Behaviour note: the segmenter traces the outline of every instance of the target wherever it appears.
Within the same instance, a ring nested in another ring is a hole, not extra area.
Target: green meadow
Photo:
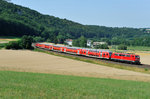
[[[150,82],[127,81],[123,80],[106,79],[98,78],[81,77],[73,76],[56,75],[52,74],[32,73],[22,72],[2,71],[0,71],[0,99],[149,99],[150,97]]]
[[[7,43],[0,43],[0,49],[4,48],[6,44]]]
[[[127,50],[130,51],[150,51],[150,47],[146,46],[127,46]],[[111,45],[109,50],[113,51],[116,52],[114,51],[119,52],[127,52],[123,50],[119,50],[118,51],[117,46],[116,44],[116,49],[111,47]]]
[[[150,47],[142,46],[128,46],[128,50],[135,51],[150,51]]]

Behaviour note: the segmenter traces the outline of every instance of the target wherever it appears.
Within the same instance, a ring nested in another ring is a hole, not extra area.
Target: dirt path
[[[43,53],[29,51],[25,51],[17,50],[19,51],[9,50],[0,50],[0,70],[11,70],[15,71],[34,72],[46,73],[61,74],[68,75],[87,76],[94,77],[107,78],[111,78],[129,80],[148,81],[150,81],[150,75],[148,74],[141,73],[125,70],[117,69],[109,67],[102,66],[88,63],[74,60],[60,57],[56,56],[50,55]]]

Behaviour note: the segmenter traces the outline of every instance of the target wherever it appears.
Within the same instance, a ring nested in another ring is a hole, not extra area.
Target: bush
[[[119,45],[118,48],[118,50],[127,50],[127,46],[125,45]]]
[[[6,44],[5,48],[8,49],[22,49],[21,42],[19,41],[13,41],[9,42],[8,44]]]
[[[0,43],[0,49],[4,48],[5,47],[7,43]]]
[[[99,44],[101,45],[96,45],[95,48],[98,49],[109,49],[108,45],[106,44]]]
[[[31,36],[23,36],[21,40],[19,41],[12,41],[7,44],[5,48],[8,49],[33,49],[32,45],[33,39]]]

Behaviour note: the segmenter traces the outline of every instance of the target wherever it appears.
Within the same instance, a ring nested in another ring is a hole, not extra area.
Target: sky
[[[124,27],[143,28],[150,28],[150,0],[11,0],[12,3],[24,6],[30,8],[39,12],[43,14],[50,15],[64,19],[64,18],[72,21],[80,23],[86,25],[95,25],[113,27]]]

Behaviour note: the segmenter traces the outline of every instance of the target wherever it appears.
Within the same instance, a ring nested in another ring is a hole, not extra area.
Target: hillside
[[[41,14],[38,12],[25,7],[20,6],[15,4],[6,2],[7,1],[0,0],[0,36],[14,36],[31,35],[40,36],[52,42],[56,40],[62,42],[66,39],[69,38],[75,39],[80,37],[82,35],[88,38],[95,40],[104,40],[113,44],[120,44],[118,40],[118,38],[122,40],[121,43],[124,43],[128,41],[126,40],[134,40],[134,38],[141,37],[150,37],[150,34],[146,33],[144,30],[133,28],[115,28],[102,26],[88,25],[83,25],[79,23],[74,22],[66,19],[60,19],[60,18],[48,15],[45,15]]]

